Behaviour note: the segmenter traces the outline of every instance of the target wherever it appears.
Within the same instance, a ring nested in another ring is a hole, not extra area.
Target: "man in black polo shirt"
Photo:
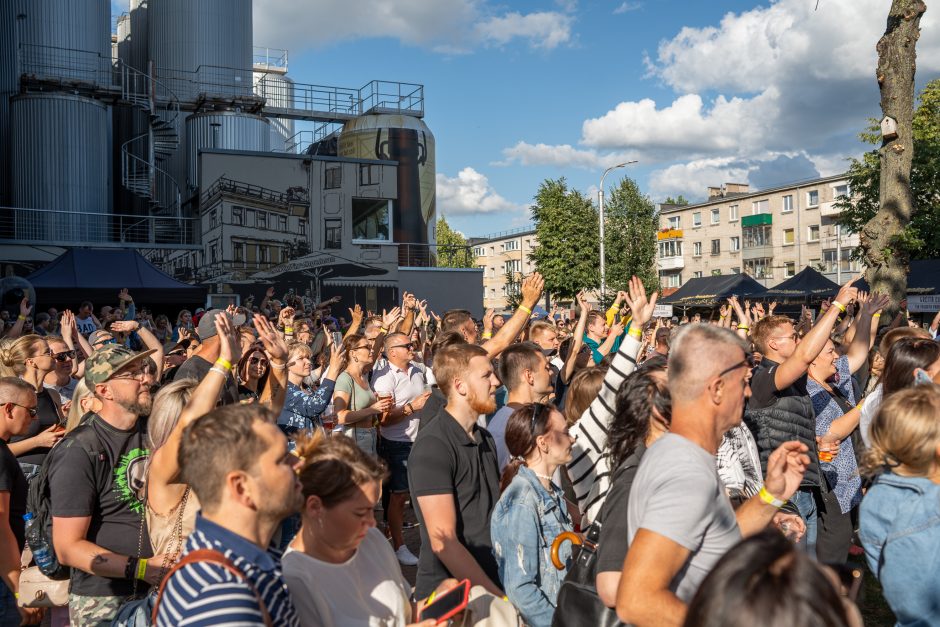
[[[458,344],[442,349],[435,357],[434,370],[440,390],[447,396],[447,405],[418,434],[408,461],[408,478],[422,541],[414,598],[426,598],[446,578],[469,579],[472,585],[481,585],[494,595],[503,596],[490,536],[489,518],[499,497],[499,479],[495,443],[489,432],[477,425],[478,415],[491,413],[496,410],[495,391],[499,385],[486,350],[476,345]]]
[[[800,490],[791,498],[806,522],[806,548],[811,555],[826,555],[827,551],[817,549],[817,517],[825,514],[823,494],[829,491],[819,469],[816,441],[816,422],[815,413],[807,388],[807,373],[810,365],[824,349],[839,315],[857,295],[858,289],[850,286],[859,278],[854,277],[842,286],[832,305],[817,321],[810,331],[800,340],[791,320],[785,316],[772,315],[759,320],[750,331],[750,337],[755,347],[763,356],[761,363],[754,369],[750,383],[751,391],[744,420],[754,435],[759,451],[764,472],[770,453],[786,441],[798,440],[809,447],[810,463],[806,470]]]

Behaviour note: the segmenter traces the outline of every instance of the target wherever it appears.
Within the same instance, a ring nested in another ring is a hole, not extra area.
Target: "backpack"
[[[61,441],[47,455],[36,478],[32,481],[29,487],[27,503],[27,511],[33,514],[33,521],[27,534],[27,542],[34,554],[43,548],[47,548],[51,557],[50,562],[44,567],[39,567],[42,574],[54,580],[62,580],[70,578],[70,568],[59,563],[54,548],[52,534],[52,518],[50,504],[49,469],[57,448],[63,445]],[[92,430],[78,428],[67,436],[73,442],[72,446],[78,446],[89,454],[95,462],[103,461],[100,443]]]

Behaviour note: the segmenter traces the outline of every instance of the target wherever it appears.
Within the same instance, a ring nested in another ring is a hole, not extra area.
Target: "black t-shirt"
[[[37,394],[37,420],[32,421],[27,431],[23,434],[11,438],[10,442],[16,442],[33,437],[52,426],[60,422],[60,417],[56,408],[56,404],[47,388],[42,388]],[[50,447],[37,447],[19,456],[19,462],[41,465],[49,451]]]
[[[762,364],[753,369],[750,383],[751,393],[748,403],[749,409],[763,409],[775,404],[782,396],[795,396],[808,397],[807,382],[807,375],[805,374],[788,387],[782,390],[777,390],[775,382],[775,373],[780,364],[764,357]]]
[[[118,430],[96,414],[87,414],[82,424],[63,438],[50,455],[49,481],[51,513],[53,517],[91,517],[86,539],[118,555],[152,557],[152,551],[144,517],[143,502],[140,498],[149,452],[146,447],[144,422],[140,420],[130,430]],[[133,581],[100,577],[72,568],[70,592],[81,595],[96,596],[130,595],[133,590]]]
[[[646,447],[641,443],[637,450],[620,465],[613,476],[612,483],[598,517],[598,521],[601,525],[597,554],[596,572],[622,571],[629,544],[628,517],[628,502],[633,483]]]
[[[193,356],[178,367],[174,375],[174,381],[178,381],[184,378],[192,378],[201,382],[212,367],[212,364],[198,356]],[[236,404],[239,402],[239,394],[237,385],[233,377],[229,375],[220,393],[220,400],[223,405]]]
[[[5,441],[0,440],[0,492],[10,492],[9,515],[9,523],[17,543],[19,551],[23,549],[25,538],[25,522],[23,518],[26,512],[28,489],[27,481],[16,458]]]
[[[408,460],[408,475],[414,509],[419,521],[422,546],[419,560],[415,592],[415,598],[425,598],[445,579],[453,576],[433,553],[418,499],[422,496],[446,494],[453,494],[456,516],[456,537],[493,582],[500,585],[497,563],[493,555],[489,524],[492,511],[499,498],[499,476],[495,443],[492,436],[487,430],[475,425],[472,440],[460,425],[445,409],[441,408],[439,414],[419,432]]]

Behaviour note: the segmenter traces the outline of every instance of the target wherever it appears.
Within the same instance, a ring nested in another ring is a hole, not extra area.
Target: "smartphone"
[[[337,348],[341,347],[343,342],[343,334],[337,331],[332,333],[332,337],[334,345]]]
[[[468,579],[464,579],[453,588],[435,596],[432,602],[420,608],[418,614],[418,622],[430,619],[435,619],[437,624],[443,623],[465,609],[469,601],[470,583]]]
[[[924,370],[920,368],[916,368],[914,372],[914,381],[915,385],[928,384],[932,384],[933,382],[928,373]]]

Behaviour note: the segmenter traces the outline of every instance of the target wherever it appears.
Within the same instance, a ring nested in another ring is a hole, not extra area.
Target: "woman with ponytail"
[[[531,627],[547,627],[551,624],[559,588],[567,570],[557,570],[551,563],[551,544],[559,533],[573,529],[561,489],[554,478],[558,468],[570,461],[574,438],[570,436],[564,415],[551,405],[535,403],[521,406],[510,416],[506,426],[505,441],[511,459],[504,471],[500,486],[502,494],[492,513],[490,529],[500,576],[509,599]],[[565,544],[558,555],[565,563],[570,555],[570,546]]]
[[[876,474],[873,484],[861,502],[859,532],[869,567],[881,583],[884,595],[901,626],[940,624],[940,514],[940,386],[926,383],[888,395],[869,427],[870,446],[862,467]]]

